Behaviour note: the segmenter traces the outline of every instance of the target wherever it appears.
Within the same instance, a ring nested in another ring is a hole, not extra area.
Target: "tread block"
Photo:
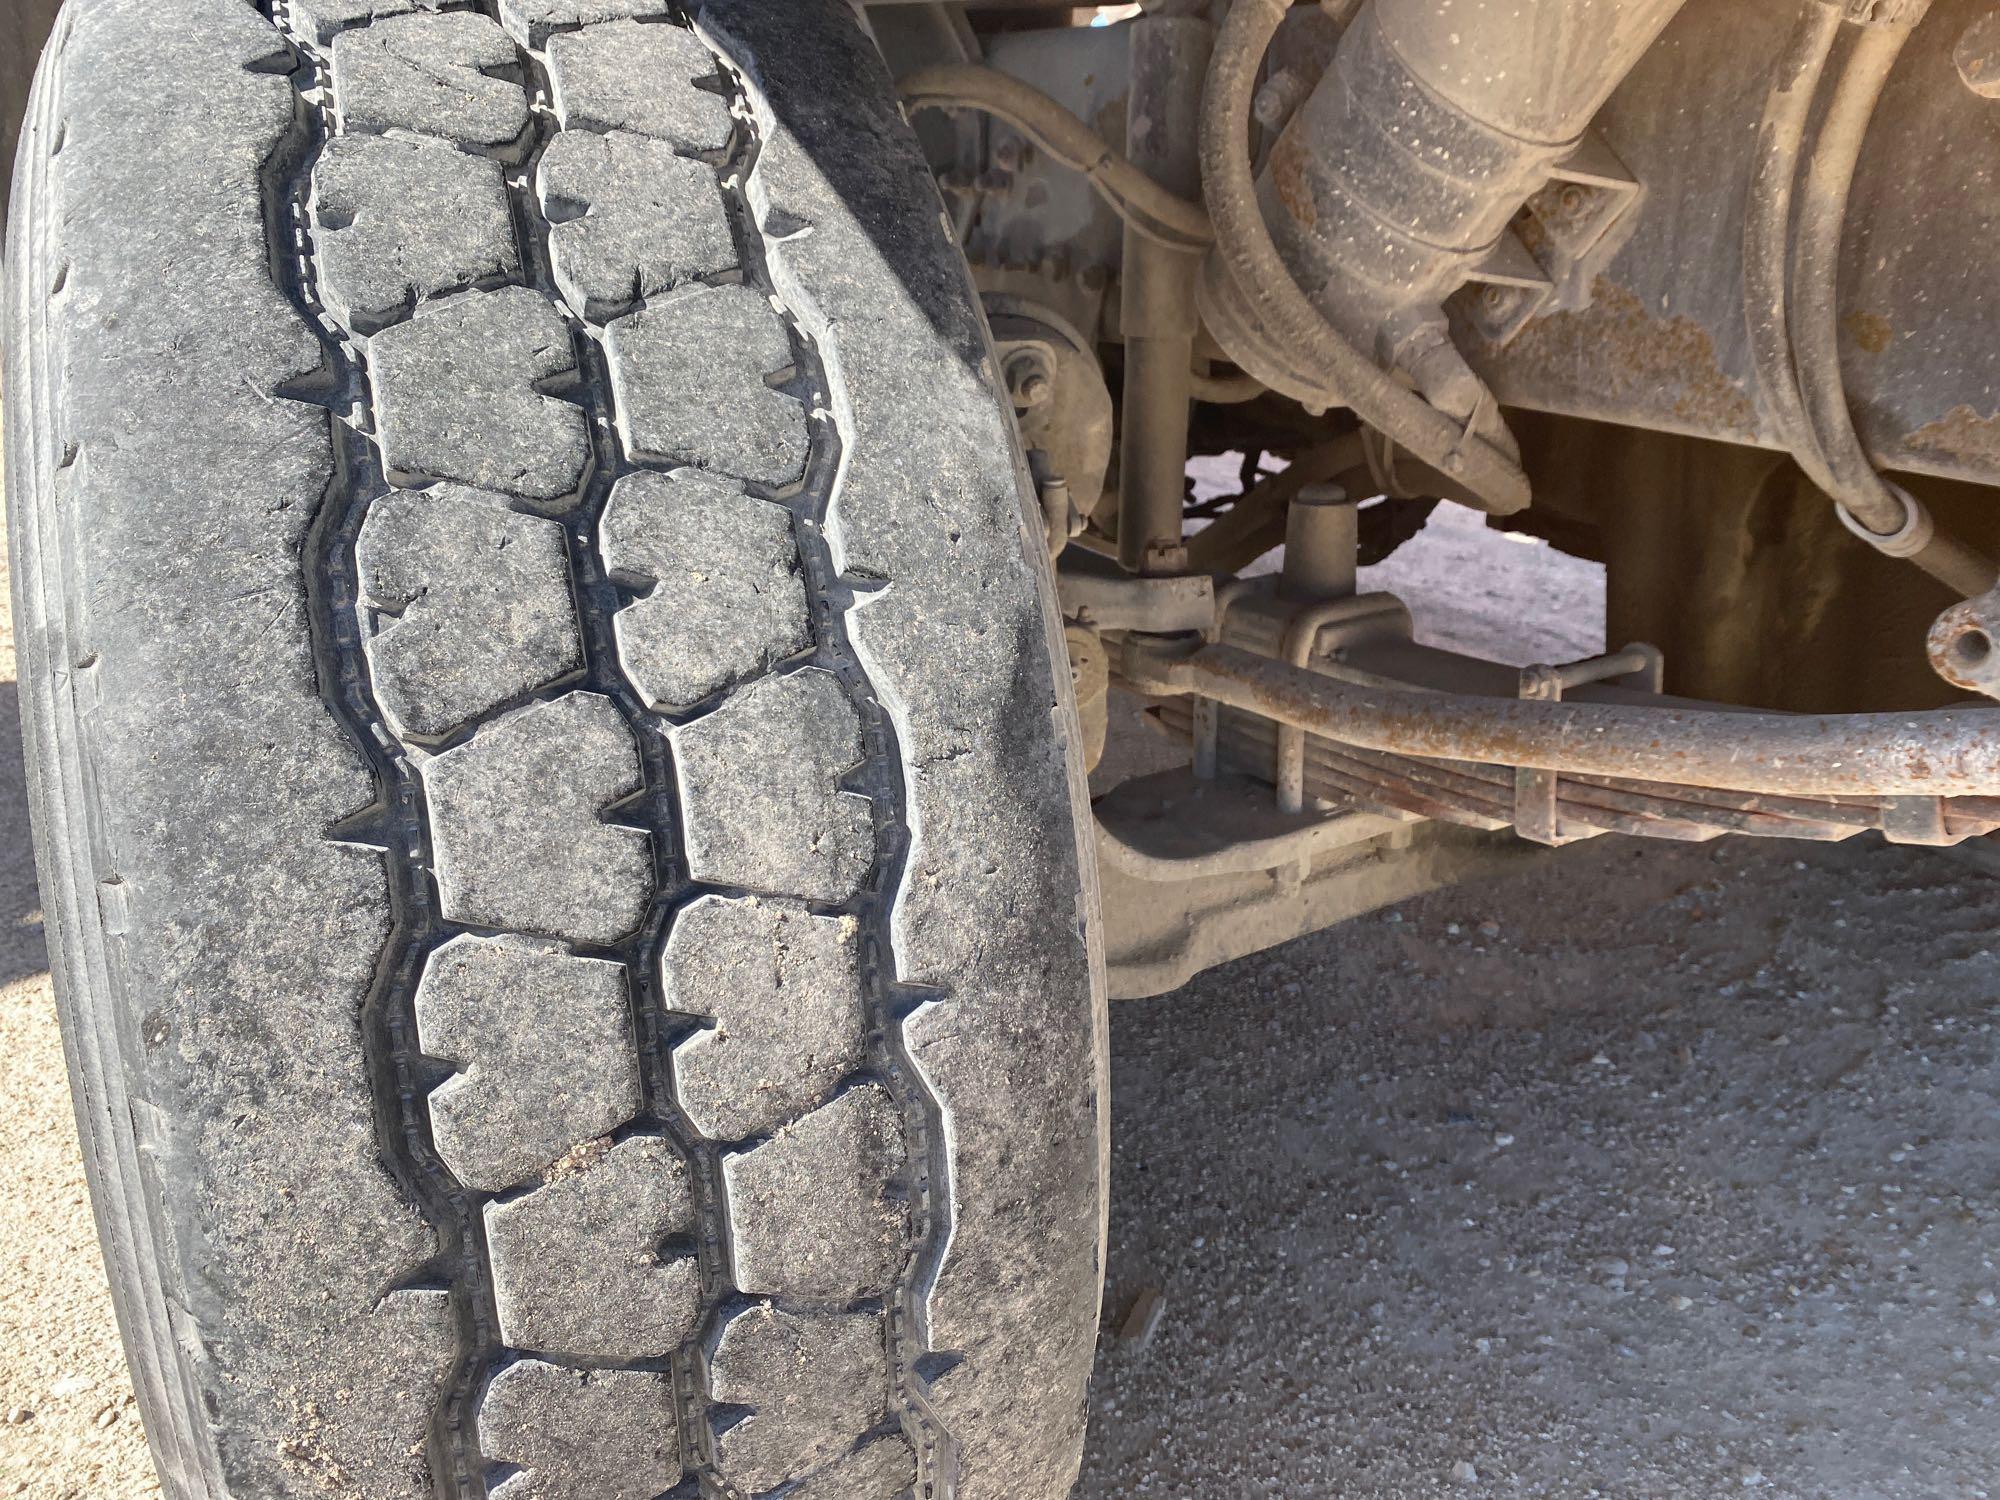
[[[800,401],[771,387],[768,380],[792,367],[793,353],[786,325],[764,294],[748,286],[690,286],[608,325],[606,345],[618,422],[629,452],[643,458],[698,467],[774,486],[795,483],[803,474],[809,451],[808,418]]]
[[[584,414],[578,406],[540,393],[539,384],[575,374],[576,358],[568,327],[546,298],[522,286],[475,292],[420,306],[415,316],[371,337],[368,350],[384,463],[397,479],[430,478],[452,480],[538,502],[566,501],[580,488],[590,457]]]
[[[899,1432],[878,1438],[815,1474],[786,1494],[786,1500],[901,1500],[912,1493],[917,1479],[914,1453],[907,1439]]]
[[[511,1347],[564,1358],[633,1361],[669,1356],[693,1335],[702,1313],[700,1272],[693,1254],[663,1258],[659,1248],[668,1238],[693,1233],[696,1218],[685,1167],[661,1138],[635,1137],[611,1146],[593,1146],[574,1153],[545,1185],[514,1201],[488,1204],[484,1215],[502,1338]]]
[[[614,20],[637,18],[664,18],[670,14],[670,0],[500,0],[500,16],[507,29],[524,45],[540,51],[554,32],[577,26],[587,26]]]
[[[514,511],[503,497],[453,484],[424,491],[394,491],[373,503],[359,533],[356,552],[363,597],[395,618],[385,620],[366,647],[378,704],[400,734],[427,737],[445,735],[466,720],[581,669],[585,663],[572,598],[564,533],[560,523]]]
[[[306,28],[316,42],[324,46],[346,29],[379,19],[423,11],[434,11],[448,0],[291,0],[293,10],[306,23]]]
[[[333,42],[331,66],[334,104],[341,130],[362,132],[407,131],[476,147],[497,148],[519,141],[529,122],[528,101],[519,83],[489,71],[516,66],[519,60],[512,40],[488,17],[468,10],[400,16],[341,33]]]
[[[676,1486],[682,1477],[671,1377],[651,1371],[578,1371],[526,1359],[499,1372],[481,1400],[478,1418],[480,1446],[488,1460],[520,1468],[491,1489],[492,1500],[651,1500]]]
[[[577,943],[608,945],[637,930],[652,892],[650,837],[640,829],[609,825],[601,819],[605,808],[641,789],[643,773],[630,728],[609,698],[579,692],[515,711],[480,730],[471,740],[423,764],[442,911],[447,920],[549,935]]]
[[[838,789],[838,781],[865,758],[859,716],[832,673],[815,668],[757,681],[707,715],[671,730],[681,797],[685,850],[692,877],[699,882],[829,903],[853,896],[872,865],[875,853],[872,809],[867,799]]]
[[[643,470],[620,478],[609,500],[600,531],[604,562],[615,578],[652,591],[620,612],[616,622],[620,658],[626,675],[654,709],[684,710],[810,646],[812,638],[803,576],[790,513],[782,506],[750,496],[737,483],[683,469],[667,476]]]
[[[734,1141],[768,1133],[826,1097],[841,1080],[864,1064],[868,1028],[858,952],[858,925],[854,919],[815,917],[790,902],[703,897],[679,913],[661,960],[669,1011],[711,1016],[716,1024],[682,1041],[672,1053],[676,1096],[697,1129],[710,1139]]]
[[[800,1300],[844,1301],[885,1294],[894,1284],[906,1257],[908,1210],[891,1186],[908,1165],[902,1121],[892,1096],[879,1084],[864,1084],[807,1115],[749,1151],[727,1155],[722,1163],[737,1287],[746,1293]]]
[[[538,196],[552,224],[549,241],[555,281],[575,314],[597,321],[627,311],[639,301],[697,277],[735,269],[740,262],[715,173],[705,164],[679,157],[665,144],[625,132],[562,131],[550,142],[536,173]]]
[[[313,171],[313,208],[320,294],[328,310],[352,331],[370,332],[427,299],[486,280],[518,274],[519,266],[510,206],[500,165],[441,142],[403,137],[339,136],[328,142]]]
[[[694,33],[683,28],[623,21],[552,36],[546,50],[555,110],[565,129],[629,131],[663,141],[680,150],[703,153],[723,151],[731,142],[734,126],[727,99],[720,94],[686,88],[686,83],[719,75],[717,59]]]
[[[722,1327],[708,1356],[708,1390],[715,1401],[752,1407],[752,1413],[715,1436],[717,1469],[739,1493],[760,1494],[810,1474],[850,1452],[860,1435],[884,1420],[891,1391],[884,1317],[879,1313],[796,1315],[765,1304],[743,1310]]]
[[[537,1177],[559,1159],[625,1123],[640,1111],[642,1094],[623,965],[573,956],[557,946],[518,937],[479,938],[457,936],[430,955],[414,1001],[420,1042],[425,1052],[462,1068],[429,1095],[433,1134],[440,1157],[464,1186],[491,1193]]]

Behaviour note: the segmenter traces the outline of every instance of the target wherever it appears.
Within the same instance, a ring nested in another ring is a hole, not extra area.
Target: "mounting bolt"
[[[1258,124],[1270,131],[1280,130],[1286,125],[1310,92],[1309,82],[1299,74],[1289,69],[1282,69],[1272,75],[1254,97],[1252,112]]]
[[[1023,347],[1012,352],[1005,359],[1003,371],[1013,404],[1020,409],[1031,409],[1045,404],[1055,393],[1054,373],[1048,355],[1037,347]]]
[[[1989,11],[1965,29],[1953,50],[1953,60],[1966,87],[1976,94],[1989,99],[2000,98],[2000,11]]]

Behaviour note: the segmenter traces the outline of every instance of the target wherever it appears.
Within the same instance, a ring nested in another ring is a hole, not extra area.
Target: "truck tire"
[[[1084,785],[1046,562],[983,320],[885,69],[842,0],[277,0],[70,0],[41,67],[19,156],[7,295],[6,449],[24,713],[47,927],[98,1222],[149,1435],[168,1496],[651,1500],[661,1496],[1055,1500],[1075,1481],[1100,1290],[1107,1082]]]

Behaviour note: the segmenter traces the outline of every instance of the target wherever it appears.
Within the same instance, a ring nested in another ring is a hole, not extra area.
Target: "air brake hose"
[[[1744,300],[1747,333],[1754,369],[1781,439],[1814,484],[1831,496],[1837,486],[1819,451],[1798,385],[1787,317],[1790,227],[1795,183],[1812,108],[1842,23],[1840,11],[1820,0],[1807,0],[1778,64],[1763,112],[1745,216],[1744,239]]]
[[[1926,4],[1907,0],[1886,7],[1894,15],[1878,16],[1863,4],[1808,0],[1782,57],[1764,112],[1745,220],[1745,316],[1754,367],[1783,441],[1813,484],[1833,498],[1844,526],[1882,552],[1907,559],[1963,595],[1981,594],[1995,582],[1994,564],[1955,539],[1937,534],[1923,505],[1879,474],[1855,431],[1840,370],[1837,301],[1839,254],[1853,178],[1870,121],[1891,70]],[[1811,111],[1843,19],[1862,25],[1838,78],[1807,163],[1795,245],[1786,263],[1794,185]]]
[[[1960,541],[1934,532],[1921,504],[1880,476],[1855,430],[1840,368],[1837,293],[1840,250],[1854,176],[1867,130],[1890,74],[1912,31],[1909,23],[1863,26],[1839,75],[1808,160],[1801,190],[1792,268],[1791,336],[1799,381],[1814,440],[1836,483],[1831,491],[1864,539],[1893,555],[1903,556],[1965,597],[1983,593],[1996,582],[1994,564]]]

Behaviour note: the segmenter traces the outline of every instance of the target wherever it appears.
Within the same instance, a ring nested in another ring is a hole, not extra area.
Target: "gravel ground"
[[[1113,1016],[1115,1175],[1109,1295],[1084,1500],[1136,1497],[1668,1496],[1979,1497],[2000,1490],[2000,1271],[1999,957],[2000,887],[1943,855],[1874,845],[1637,847],[1605,840],[1570,849],[1516,882],[1451,890],[1207,975],[1172,996],[1121,1005]],[[17,757],[11,639],[0,638],[0,1085],[13,1110],[0,1151],[0,1494],[117,1500],[156,1494],[122,1370],[84,1195],[41,947]],[[1597,575],[1587,566],[1441,512],[1423,537],[1371,576],[1417,604],[1429,638],[1517,661],[1581,654],[1602,634]],[[1117,1336],[1128,1309],[1153,1288],[1165,1309],[1149,1342]]]

